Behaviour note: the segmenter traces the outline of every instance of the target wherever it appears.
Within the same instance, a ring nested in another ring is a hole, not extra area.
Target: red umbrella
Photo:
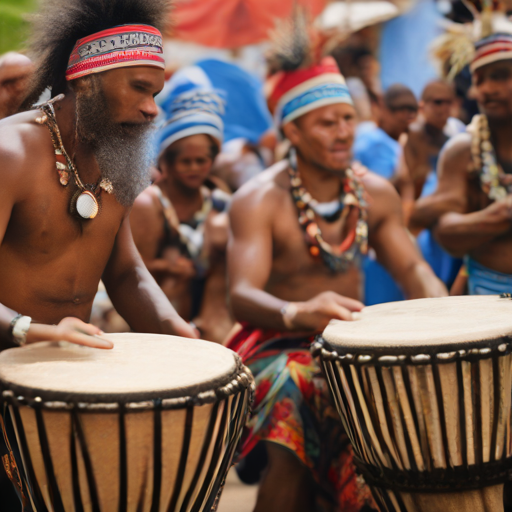
[[[295,4],[303,6],[313,20],[324,8],[327,0],[182,0],[177,2],[172,13],[173,21],[172,36],[178,39],[218,48],[235,48],[246,45],[258,43],[268,39],[269,30],[275,27],[276,20],[289,17]]]

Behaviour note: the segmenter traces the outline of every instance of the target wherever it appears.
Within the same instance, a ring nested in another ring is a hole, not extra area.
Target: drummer
[[[315,333],[321,332],[331,319],[351,320],[363,306],[361,300],[362,278],[358,262],[368,243],[375,249],[379,259],[391,273],[409,298],[444,296],[447,291],[416,250],[404,227],[399,197],[390,183],[352,162],[351,151],[356,123],[355,110],[343,78],[331,57],[316,62],[306,50],[307,34],[299,32],[296,24],[293,48],[282,44],[271,60],[275,74],[269,78],[270,104],[280,128],[293,147],[289,160],[278,163],[242,187],[234,196],[230,212],[231,234],[228,250],[228,268],[232,305],[236,318],[245,326],[227,345],[240,353],[255,375],[257,384],[254,414],[249,424],[242,455],[249,453],[259,441],[266,441],[269,464],[259,490],[256,511],[298,512],[316,510],[320,502],[325,510],[361,511],[374,505],[369,490],[356,475],[348,441],[341,424],[329,401],[327,385],[308,349]]]
[[[197,336],[195,330],[179,317],[144,265],[132,240],[128,214],[134,199],[148,184],[149,152],[148,137],[157,109],[153,98],[164,85],[164,65],[161,34],[158,29],[166,20],[167,0],[131,1],[128,8],[123,0],[81,2],[63,0],[44,3],[34,25],[33,51],[37,64],[32,85],[24,104],[28,109],[48,87],[53,97],[65,95],[54,103],[55,118],[50,106],[21,113],[0,121],[0,349],[41,340],[62,340],[102,348],[111,348],[111,343],[98,338],[100,330],[87,323],[98,284],[102,278],[115,307],[135,331]]]
[[[418,225],[429,228],[433,227],[442,246],[454,256],[465,257],[467,276],[467,290],[469,294],[491,294],[512,292],[512,147],[510,143],[512,136],[512,34],[493,34],[475,43],[475,54],[470,67],[473,79],[473,88],[481,113],[475,117],[465,133],[457,135],[445,147],[439,159],[439,183],[434,194],[419,200],[416,204],[414,215]]]

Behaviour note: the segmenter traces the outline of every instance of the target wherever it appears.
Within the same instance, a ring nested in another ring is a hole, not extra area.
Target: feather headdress
[[[320,33],[313,30],[309,25],[305,12],[297,8],[291,19],[279,24],[273,35],[273,46],[267,57],[269,74],[265,87],[266,94],[269,107],[275,118],[276,124],[280,126],[295,119],[308,112],[326,105],[340,103],[353,103],[345,82],[333,57],[325,57],[328,39]]]
[[[480,67],[489,63],[512,58],[512,23],[505,14],[504,7],[500,2],[493,0],[465,0],[465,4],[474,16],[474,22],[466,24],[451,23],[446,32],[435,41],[432,48],[433,56],[441,63],[443,74],[451,81],[469,64],[472,72]]]

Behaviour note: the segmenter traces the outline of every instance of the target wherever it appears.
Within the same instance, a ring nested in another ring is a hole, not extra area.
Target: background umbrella
[[[173,23],[172,28],[172,37],[205,45],[220,48],[236,48],[247,45],[258,43],[267,39],[269,31],[275,27],[276,20],[288,17],[296,5],[304,7],[312,19],[322,12],[327,0],[182,0],[177,2],[172,14]]]

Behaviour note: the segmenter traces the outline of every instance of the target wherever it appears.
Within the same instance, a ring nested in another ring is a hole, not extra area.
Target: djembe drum
[[[511,428],[512,300],[495,296],[412,300],[367,307],[354,322],[332,322],[313,346],[313,352],[319,355],[338,410],[354,449],[356,466],[372,489],[375,499],[382,511],[433,512],[503,512],[503,484],[512,475],[512,443]]]
[[[235,353],[219,345],[203,341],[160,335],[118,334],[106,336],[116,344],[113,350],[107,351],[64,344],[43,343],[5,351],[0,354],[0,379],[4,434],[9,454],[3,457],[4,466],[20,494],[25,509],[33,508],[37,512],[138,512],[209,511],[214,509],[248,413],[254,386],[252,376]]]

